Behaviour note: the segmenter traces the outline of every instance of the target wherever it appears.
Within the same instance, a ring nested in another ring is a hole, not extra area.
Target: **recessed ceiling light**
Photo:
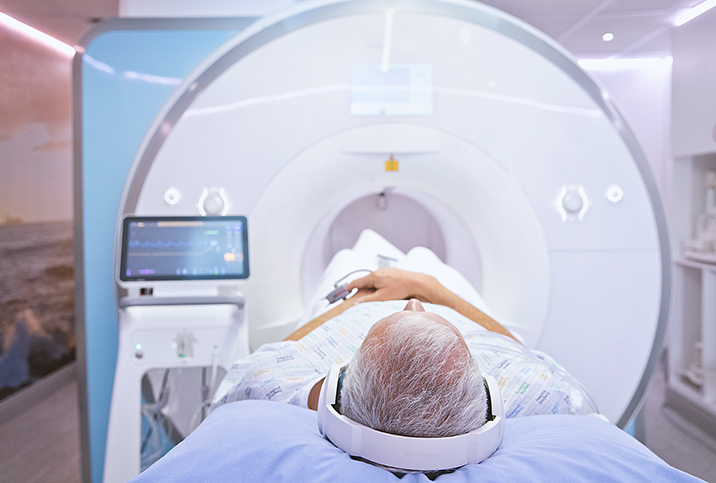
[[[604,33],[602,37],[603,41],[608,42],[613,40],[614,38],[614,34],[610,32],[606,32],[608,33]]]

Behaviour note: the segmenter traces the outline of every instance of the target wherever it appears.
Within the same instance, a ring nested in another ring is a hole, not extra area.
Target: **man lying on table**
[[[598,411],[585,389],[550,357],[526,348],[502,325],[443,286],[432,276],[385,267],[350,283],[348,290],[358,289],[355,295],[293,333],[283,342],[266,344],[250,355],[234,363],[217,391],[212,407],[243,399],[266,399],[316,409],[323,378],[333,364],[348,365],[342,391],[342,412],[351,419],[381,431],[413,437],[443,437],[467,433],[483,425],[487,416],[487,399],[482,373],[494,376],[500,387],[507,417],[541,414],[584,414]]]

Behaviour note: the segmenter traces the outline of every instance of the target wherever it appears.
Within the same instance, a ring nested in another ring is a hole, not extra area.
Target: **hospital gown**
[[[235,362],[218,388],[212,404],[213,408],[234,401],[248,399],[259,399],[285,402],[305,407],[308,394],[313,385],[325,375],[333,364],[345,365],[349,362],[373,324],[391,314],[404,309],[406,301],[373,302],[356,305],[323,324],[298,341],[288,341],[266,344],[250,355]],[[508,337],[489,331],[450,308],[438,305],[424,304],[425,310],[437,313],[455,325],[462,334],[477,364],[483,373],[493,376],[497,381],[503,398],[506,417],[542,414],[585,414],[598,412],[593,401],[584,388],[555,361],[546,355],[526,348]]]

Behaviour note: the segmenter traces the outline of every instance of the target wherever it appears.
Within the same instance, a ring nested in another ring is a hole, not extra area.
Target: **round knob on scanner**
[[[564,197],[562,201],[562,205],[565,211],[569,213],[579,213],[584,206],[584,201],[580,195],[576,192],[568,192]]]
[[[564,222],[568,222],[582,221],[590,203],[583,186],[581,185],[563,185],[560,190],[555,205],[556,210]]]
[[[179,202],[181,198],[181,192],[177,189],[172,187],[166,190],[163,197],[165,202],[171,206],[175,205]]]
[[[198,202],[198,209],[202,216],[211,215],[227,215],[229,208],[229,200],[223,188],[204,188]]]
[[[623,191],[620,187],[616,185],[612,185],[607,189],[606,194],[607,199],[613,203],[617,203],[622,200],[624,195]]]
[[[215,215],[219,214],[223,211],[224,207],[224,202],[221,197],[217,194],[212,194],[207,196],[203,203],[203,207],[207,214]]]

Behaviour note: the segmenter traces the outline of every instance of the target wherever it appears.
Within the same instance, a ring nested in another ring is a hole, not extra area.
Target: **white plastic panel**
[[[527,47],[490,30],[457,20],[424,15],[395,13],[392,61],[403,64],[429,61],[433,66],[434,112],[433,116],[398,117],[448,131],[478,146],[512,173],[531,198],[546,228],[548,244],[553,249],[656,249],[658,245],[649,198],[628,150],[607,117],[572,78]],[[375,117],[350,115],[350,68],[356,63],[381,63],[385,15],[357,15],[325,22],[284,35],[233,66],[199,96],[171,132],[158,157],[172,162],[154,164],[143,193],[165,193],[168,186],[195,185],[173,210],[194,210],[200,187],[216,185],[212,173],[223,172],[222,184],[231,195],[232,212],[248,213],[273,173],[297,152],[332,133],[361,123],[374,122]],[[561,187],[568,184],[583,185],[591,203],[581,229],[564,225],[552,205]],[[615,183],[625,191],[623,204],[608,203],[603,193]],[[139,204],[154,211],[167,211],[166,203],[154,195],[153,202]],[[240,176],[239,169],[250,169],[251,177]],[[185,159],[191,166],[176,165]],[[226,180],[235,169],[237,176]]]
[[[586,386],[594,398],[601,413],[614,422],[625,411],[643,374],[656,334],[656,327],[653,321],[657,318],[661,291],[661,273],[658,262],[660,256],[658,252],[604,252],[600,253],[551,253],[550,266],[552,272],[549,321],[537,348],[552,356]]]

